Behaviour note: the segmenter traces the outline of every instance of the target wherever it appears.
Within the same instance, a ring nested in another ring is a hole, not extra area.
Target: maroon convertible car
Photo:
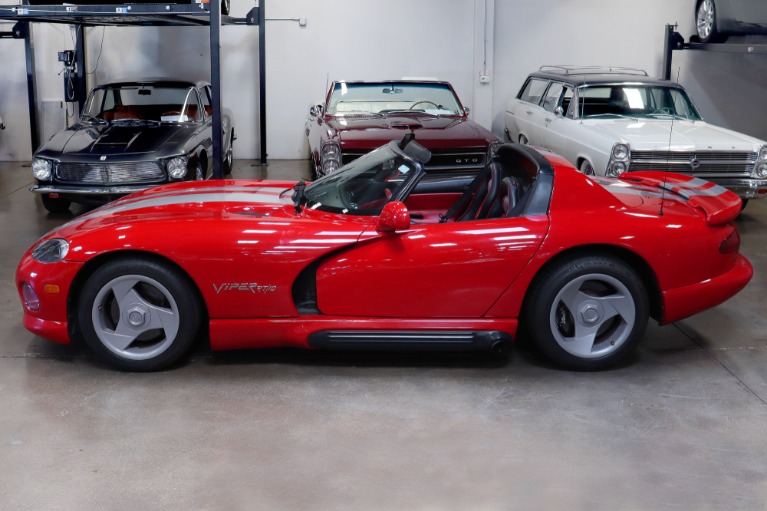
[[[322,177],[391,140],[399,140],[408,132],[415,132],[418,142],[430,150],[432,157],[425,170],[430,174],[475,174],[485,166],[488,156],[502,143],[495,135],[468,118],[468,108],[464,107],[449,82],[428,80],[401,80],[397,81],[337,81],[332,83],[324,103],[312,107],[306,123],[306,129],[315,177]]]

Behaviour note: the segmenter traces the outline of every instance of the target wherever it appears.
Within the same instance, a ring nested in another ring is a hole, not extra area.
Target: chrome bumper
[[[713,178],[708,180],[733,192],[740,197],[744,199],[751,199],[764,197],[767,193],[767,180],[736,178],[731,179],[723,178]]]
[[[117,186],[111,187],[65,187],[53,185],[40,185],[29,187],[30,192],[42,194],[49,194],[53,193],[63,195],[87,195],[91,196],[108,195],[125,195],[140,191],[145,190],[153,186],[157,186],[161,183],[150,185]]]

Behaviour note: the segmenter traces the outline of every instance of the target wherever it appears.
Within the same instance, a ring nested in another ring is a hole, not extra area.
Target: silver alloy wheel
[[[529,141],[526,136],[523,135],[519,135],[519,143],[522,145],[529,145]]]
[[[558,345],[569,354],[584,359],[591,359],[604,357],[619,349],[631,335],[636,319],[636,304],[629,289],[616,278],[600,273],[594,273],[578,277],[567,283],[559,292],[553,301],[549,315],[549,321],[552,334]]]
[[[94,331],[101,343],[110,351],[122,358],[132,360],[146,360],[154,358],[166,351],[174,342],[179,330],[179,311],[177,303],[167,288],[154,279],[141,275],[125,275],[112,280],[102,287],[93,302],[91,313]]]
[[[204,175],[202,166],[200,162],[198,161],[196,165],[195,174],[195,179],[199,181],[204,179]]]
[[[715,20],[715,9],[713,0],[703,0],[699,6],[697,11],[696,22],[698,36],[703,41],[707,40],[711,35]]]

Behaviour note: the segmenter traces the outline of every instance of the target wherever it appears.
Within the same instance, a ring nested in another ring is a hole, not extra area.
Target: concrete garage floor
[[[722,306],[669,327],[650,326],[637,356],[623,367],[599,373],[573,373],[552,368],[524,346],[515,346],[508,357],[400,355],[375,356],[349,353],[261,352],[214,354],[201,349],[181,368],[154,374],[126,374],[107,369],[82,352],[51,344],[27,332],[21,325],[21,307],[13,285],[15,267],[24,250],[41,235],[67,219],[48,216],[26,187],[32,181],[28,166],[0,162],[0,472],[0,510],[240,510],[350,510],[689,509],[767,509],[767,319],[764,314],[766,290],[767,203],[752,202],[738,220],[744,252],[755,265],[755,278],[745,291]],[[238,161],[234,176],[283,178],[308,175],[307,162],[275,162],[265,168]]]

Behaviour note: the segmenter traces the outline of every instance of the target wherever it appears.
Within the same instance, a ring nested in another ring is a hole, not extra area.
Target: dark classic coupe
[[[35,152],[31,171],[38,182],[30,191],[40,194],[45,208],[50,212],[65,212],[72,203],[99,203],[164,183],[203,179],[209,176],[211,168],[212,146],[211,90],[208,82],[161,81],[116,82],[97,87],[90,92],[79,122],[53,136]],[[224,109],[222,119],[224,156],[222,165],[224,174],[231,172],[233,142],[235,138],[231,111]]]
[[[432,157],[426,168],[429,174],[475,174],[487,163],[488,156],[502,143],[494,134],[468,118],[469,109],[463,106],[449,82],[424,80],[400,80],[396,81],[333,81],[327,94],[325,103],[313,106],[305,125],[315,177],[327,175],[355,159],[392,140],[400,140],[408,131],[417,134],[419,143],[431,150]]]

